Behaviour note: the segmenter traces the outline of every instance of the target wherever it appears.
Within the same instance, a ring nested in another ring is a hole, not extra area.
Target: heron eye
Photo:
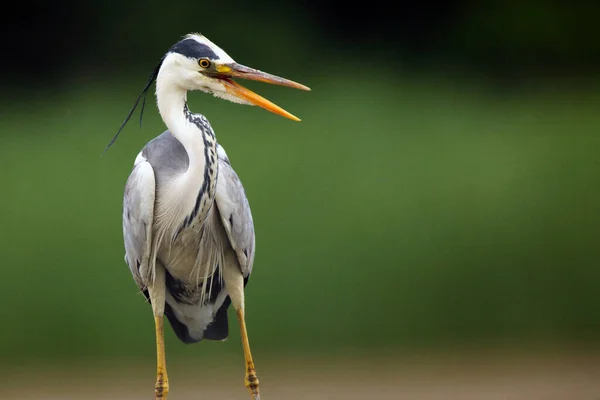
[[[205,59],[200,59],[198,62],[198,63],[202,68],[206,68],[210,67],[211,63],[209,60]]]

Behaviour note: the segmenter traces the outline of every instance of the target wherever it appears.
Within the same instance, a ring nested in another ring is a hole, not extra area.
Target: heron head
[[[114,143],[122,130],[132,116],[141,101],[140,124],[141,124],[147,94],[154,81],[157,85],[157,91],[177,88],[187,90],[198,90],[213,94],[218,97],[237,103],[259,106],[274,113],[299,122],[298,118],[266,99],[235,82],[233,78],[247,79],[309,91],[307,86],[236,63],[230,56],[204,36],[199,34],[188,34],[181,40],[173,45],[156,66],[121,126],[106,147],[104,153]]]
[[[217,97],[237,103],[259,106],[279,115],[298,121],[298,118],[269,101],[234,81],[233,78],[238,78],[252,80],[304,90],[310,90],[309,88],[293,81],[238,64],[224,51],[201,34],[188,34],[183,39],[172,46],[163,59],[158,75],[158,80],[173,85],[177,85],[187,90],[198,90],[213,94]]]

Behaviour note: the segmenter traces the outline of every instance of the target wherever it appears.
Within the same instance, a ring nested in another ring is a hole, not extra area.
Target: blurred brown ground
[[[392,399],[413,400],[567,400],[600,399],[600,352],[573,351],[560,353],[553,351],[529,353],[498,350],[493,352],[483,351],[435,354],[342,357],[322,359],[287,357],[257,361],[263,400]],[[90,366],[85,363],[69,366],[26,367],[3,367],[2,399],[91,400],[102,399],[153,399],[154,364],[150,363],[135,367],[124,367],[115,360],[115,365]],[[170,363],[171,394],[168,399],[250,399],[243,385],[243,360],[236,363],[228,361],[220,366],[210,368],[200,360],[196,363]]]

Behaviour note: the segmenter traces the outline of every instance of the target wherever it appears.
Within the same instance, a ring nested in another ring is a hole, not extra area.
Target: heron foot
[[[167,400],[167,396],[169,391],[169,387],[168,378],[166,374],[160,373],[157,376],[157,380],[155,386],[155,394],[156,400]]]
[[[259,387],[259,381],[253,363],[248,363],[246,368],[245,385],[249,390],[253,400],[260,400]]]

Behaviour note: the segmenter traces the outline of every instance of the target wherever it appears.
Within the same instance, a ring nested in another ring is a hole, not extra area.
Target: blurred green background
[[[123,188],[139,149],[165,128],[150,98],[141,129],[134,117],[115,144],[104,156],[100,154],[123,120],[158,59],[182,34],[198,30],[225,49],[238,62],[310,85],[309,93],[251,83],[246,85],[303,119],[297,124],[256,108],[231,104],[200,93],[189,94],[190,108],[207,116],[243,182],[253,210],[257,239],[255,269],[247,289],[247,314],[251,344],[259,366],[264,358],[313,354],[327,357],[466,347],[598,348],[600,293],[600,208],[600,88],[598,31],[591,18],[598,15],[599,6],[559,5],[547,2],[491,2],[486,6],[456,2],[435,8],[401,3],[400,12],[372,7],[352,9],[345,3],[280,4],[275,2],[210,4],[188,1],[109,3],[65,3],[57,9],[34,5],[46,18],[15,16],[3,33],[5,66],[0,101],[0,158],[3,168],[0,202],[1,297],[0,362],[6,366],[67,362],[85,364],[111,360],[148,365],[150,383],[155,358],[152,312],[137,290],[122,256],[121,207]],[[228,357],[242,363],[236,320],[230,317],[230,341],[183,346],[167,328],[167,351],[170,362],[206,362]]]

